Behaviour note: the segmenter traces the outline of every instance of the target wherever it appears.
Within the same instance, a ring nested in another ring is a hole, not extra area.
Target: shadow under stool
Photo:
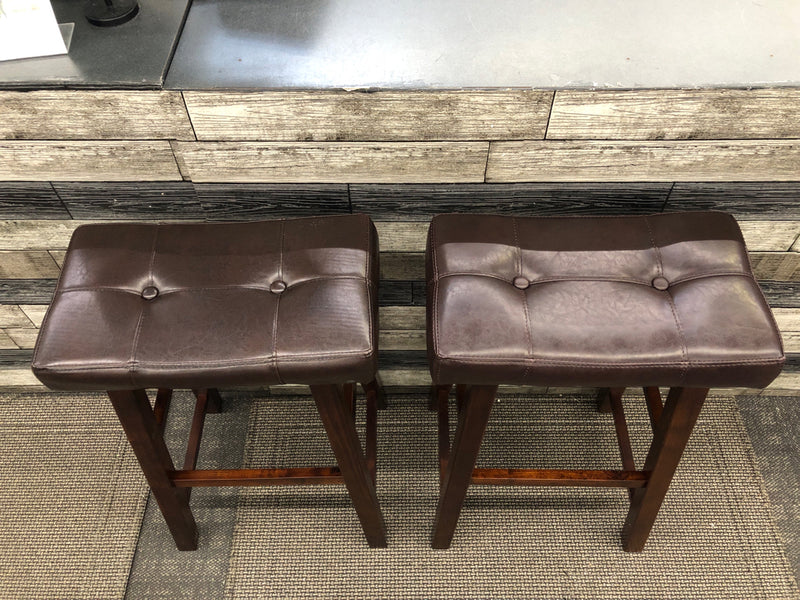
[[[345,484],[370,547],[386,546],[385,526],[375,490],[377,405],[383,393],[377,381],[377,307],[378,251],[376,228],[365,214],[330,217],[218,224],[98,224],[78,227],[73,235],[55,294],[42,326],[31,366],[38,379],[54,390],[106,390],[179,550],[197,549],[197,529],[189,503],[192,486],[251,485]],[[309,384],[338,466],[325,468],[197,470],[196,466],[205,415],[220,411],[219,387],[259,387],[285,383]],[[183,469],[176,469],[164,442],[163,423],[173,389],[193,389],[197,400]],[[354,382],[363,383],[367,398],[366,452],[362,448],[354,422]],[[158,389],[154,406],[148,401],[147,388]]]
[[[780,337],[771,312],[753,275],[742,236],[734,217],[724,213],[698,212],[625,217],[511,217],[488,215],[438,215],[430,225],[426,258],[427,280],[427,325],[429,364],[434,385],[432,399],[438,411],[441,484],[431,546],[449,548],[469,485],[609,486],[629,488],[630,506],[622,531],[624,550],[638,552],[644,547],[710,387],[766,387],[779,373],[785,360]],[[497,390],[501,384],[600,388],[599,409],[613,412],[622,461],[622,470],[475,469],[475,465]],[[654,439],[641,470],[635,468],[621,398],[626,387],[644,387]],[[455,384],[459,411],[455,437],[450,445],[447,402]],[[663,403],[658,387],[671,388]]]

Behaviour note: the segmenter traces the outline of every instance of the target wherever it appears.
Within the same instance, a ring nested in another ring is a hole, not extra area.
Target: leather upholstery
[[[73,236],[53,301],[42,326],[31,368],[44,384],[55,389],[131,389],[151,387],[182,388],[270,385],[280,383],[333,383],[373,380],[377,365],[377,306],[378,250],[375,227],[365,214],[330,217],[221,224],[101,224],[78,227]]]
[[[428,300],[427,319],[429,360],[434,384],[514,384],[622,387],[628,386],[765,387],[780,373],[784,358],[780,337],[770,310],[754,278],[740,230],[732,216],[714,211],[623,217],[543,217],[521,218],[487,215],[439,215],[433,219],[429,233],[427,259]]]

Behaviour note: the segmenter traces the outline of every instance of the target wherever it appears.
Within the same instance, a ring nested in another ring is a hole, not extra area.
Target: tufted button
[[[146,300],[151,300],[155,298],[159,295],[159,290],[154,286],[148,286],[143,289],[141,293],[141,297]]]
[[[284,281],[278,280],[277,281],[273,281],[270,285],[269,289],[272,293],[279,294],[287,289],[287,285]]]
[[[663,291],[667,290],[669,286],[669,282],[666,278],[662,277],[657,277],[652,280],[652,286],[658,290]]]
[[[523,290],[529,287],[530,281],[524,277],[519,276],[514,278],[513,285],[517,288]]]

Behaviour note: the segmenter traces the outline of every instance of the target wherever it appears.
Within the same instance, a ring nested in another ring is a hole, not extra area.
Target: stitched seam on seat
[[[367,309],[369,314],[368,325],[368,329],[369,351],[373,352],[373,311],[372,311],[370,269],[371,255],[371,246],[370,242],[372,233],[371,220],[364,214],[365,226],[366,237],[365,248],[365,261],[364,280],[366,289],[367,301]],[[379,248],[376,248],[376,255],[379,251]]]
[[[688,371],[688,350],[684,332],[678,316],[673,296],[669,290],[666,290],[670,307],[680,340],[682,356],[683,356],[684,367],[679,380],[683,382]],[[650,240],[656,255],[658,270],[658,275],[663,278],[663,258],[661,254],[660,249],[655,242],[655,237],[650,223],[646,215],[643,219],[647,227]]]
[[[433,310],[431,318],[433,329],[433,352],[434,356],[439,356],[439,321],[438,316],[439,294],[439,274],[437,257],[436,234],[436,229],[435,224],[432,220],[429,231],[430,233],[429,247],[433,268],[433,291],[432,295],[433,301]],[[441,362],[437,362],[436,373],[432,374],[434,377],[434,383],[439,380],[441,372]]]
[[[667,363],[663,362],[651,363],[631,363],[617,364],[598,362],[581,362],[559,361],[547,359],[539,359],[515,358],[477,358],[467,355],[450,355],[438,358],[442,361],[457,360],[463,362],[469,362],[476,365],[484,363],[506,363],[515,365],[528,362],[568,366],[580,366],[622,369],[633,367],[673,368],[677,366],[684,367],[684,362]],[[774,359],[745,359],[730,361],[689,361],[689,366],[720,366],[754,364],[779,364],[785,362],[785,357]]]
[[[273,327],[273,347],[272,351],[273,363],[276,377],[282,385],[284,382],[279,372],[277,347],[278,333],[279,310],[281,298],[281,294],[277,294]],[[285,234],[285,221],[281,220],[281,226],[279,256],[279,267],[278,280],[283,281],[284,238]]]
[[[133,340],[130,357],[130,364],[129,371],[131,383],[135,388],[136,385],[135,379],[136,363],[136,357],[140,335],[144,318],[145,309],[146,305],[143,301],[140,305],[140,312]],[[152,244],[150,261],[148,271],[148,284],[153,286],[153,270],[156,254],[156,249],[160,225],[156,225],[154,228],[153,242]]]
[[[527,294],[525,290],[519,290],[522,296],[523,309],[528,340],[529,348],[529,357],[534,359],[533,344],[533,340]],[[512,216],[512,223],[516,252],[516,270],[517,276],[522,276],[522,255],[516,218]],[[524,371],[522,377],[527,376],[530,367],[528,364]]]

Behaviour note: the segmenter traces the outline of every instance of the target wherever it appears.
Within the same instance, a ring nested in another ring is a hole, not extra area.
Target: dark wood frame
[[[189,504],[191,488],[201,486],[251,486],[276,485],[345,484],[358,516],[370,547],[386,547],[386,528],[375,490],[377,442],[377,409],[385,407],[385,395],[379,382],[375,380],[362,385],[366,394],[366,447],[363,451],[355,426],[356,397],[354,384],[310,386],[321,419],[338,464],[334,467],[247,469],[196,469],[206,414],[221,412],[221,397],[216,389],[198,389],[193,391],[197,399],[182,470],[175,468],[163,437],[163,430],[173,391],[159,388],[153,408],[145,390],[108,391],[108,394],[179,550],[197,550],[198,532]]]
[[[448,401],[452,385],[438,385],[433,387],[431,399],[437,403],[439,432],[440,492],[432,539],[432,548],[446,548],[450,546],[469,485],[520,485],[629,487],[630,508],[622,530],[623,546],[626,551],[639,552],[643,549],[707,394],[708,388],[671,388],[663,405],[658,387],[644,388],[653,434],[653,440],[643,468],[636,470],[622,403],[623,388],[603,388],[598,395],[598,410],[613,414],[622,463],[622,470],[494,469],[474,468],[498,386],[457,386],[458,422],[452,447],[448,417]]]

